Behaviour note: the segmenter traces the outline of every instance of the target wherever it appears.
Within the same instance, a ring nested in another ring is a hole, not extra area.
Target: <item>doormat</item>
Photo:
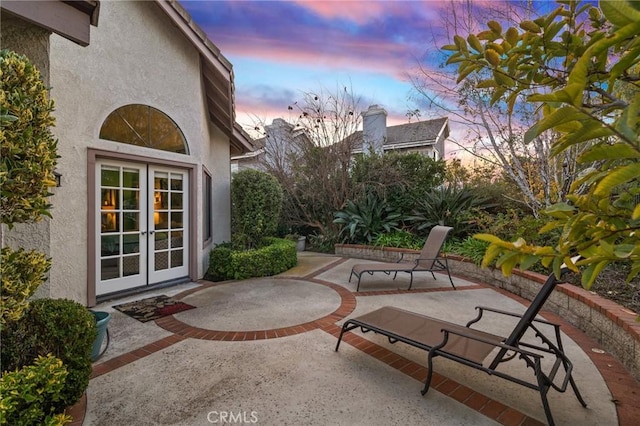
[[[177,313],[195,308],[195,306],[176,300],[165,295],[161,295],[136,301],[113,306],[117,310],[141,322],[148,322],[168,315],[172,315]]]

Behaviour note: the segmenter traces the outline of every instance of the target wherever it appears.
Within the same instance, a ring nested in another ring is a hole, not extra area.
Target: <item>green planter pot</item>
[[[100,311],[91,311],[96,321],[97,331],[97,335],[95,340],[93,344],[92,353],[92,362],[98,360],[107,349],[109,344],[109,339],[107,326],[111,316],[109,313]],[[107,339],[107,343],[105,348],[101,353],[101,349],[106,335]]]

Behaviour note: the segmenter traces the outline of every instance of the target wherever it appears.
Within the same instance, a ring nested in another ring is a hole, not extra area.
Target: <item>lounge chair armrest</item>
[[[478,316],[475,320],[470,321],[467,325],[467,327],[472,324],[478,321],[482,316],[483,311],[486,311],[499,314],[510,316],[517,318],[521,318],[522,314],[502,310],[490,307],[482,306],[476,306],[475,309],[479,311]],[[554,323],[541,319],[534,318],[533,321],[557,327],[560,325]]]
[[[445,335],[442,343],[433,348],[438,349],[444,346],[448,338],[448,334],[452,334],[457,335],[461,337],[491,345],[500,348],[513,351],[518,353],[538,359],[541,359],[545,356],[521,348],[512,346],[497,342],[477,336],[473,336],[465,334],[459,331],[448,329],[444,326],[441,330]]]

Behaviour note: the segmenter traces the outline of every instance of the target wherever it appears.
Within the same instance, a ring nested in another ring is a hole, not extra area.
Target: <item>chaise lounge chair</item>
[[[557,284],[556,277],[552,273],[548,278],[526,311],[522,315],[486,307],[476,307],[478,315],[464,326],[433,318],[394,307],[383,307],[359,317],[347,320],[343,325],[335,350],[337,352],[344,333],[358,327],[365,333],[371,331],[387,336],[391,344],[400,341],[428,352],[427,360],[428,372],[422,394],[425,395],[429,389],[433,373],[433,358],[440,356],[505,379],[539,392],[547,421],[550,425],[554,424],[547,398],[548,391],[552,388],[560,392],[565,392],[569,383],[581,405],[586,407],[586,403],[580,394],[572,375],[572,364],[565,354],[561,340],[559,325],[540,319],[535,318]],[[485,312],[519,319],[512,331],[507,337],[500,336],[470,328],[474,324],[479,322]],[[508,374],[498,369],[504,363],[516,359],[522,360],[527,368],[531,368],[534,378],[526,380]],[[535,343],[526,343],[521,340],[527,331],[532,331],[534,336],[542,341],[542,345]],[[543,334],[541,326],[553,328],[554,335],[550,338]],[[550,368],[548,363],[543,366],[543,359],[548,355],[553,363]]]
[[[373,275],[374,272],[383,272],[388,275],[394,272],[394,280],[399,272],[404,272],[409,273],[411,277],[408,289],[410,290],[412,286],[414,272],[422,271],[431,272],[434,279],[436,279],[433,272],[446,270],[452,287],[455,289],[449,270],[446,257],[440,256],[440,251],[448,234],[454,228],[445,226],[438,226],[432,228],[420,253],[419,258],[412,262],[403,262],[403,256],[395,263],[376,262],[374,263],[364,263],[353,265],[349,279],[349,283],[354,275],[358,278],[357,288],[356,291],[359,291],[361,278],[363,273],[367,273]]]

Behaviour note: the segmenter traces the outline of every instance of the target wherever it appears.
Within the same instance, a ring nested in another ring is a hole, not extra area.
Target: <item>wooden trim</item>
[[[95,207],[96,191],[95,192],[96,181],[95,177],[96,157],[92,152],[92,150],[88,150],[87,161],[87,227],[87,297],[86,304],[90,307],[97,305],[96,286],[96,236],[95,217],[96,211]]]
[[[88,46],[90,42],[90,29],[92,14],[66,3],[59,1],[3,1],[1,5],[2,10],[19,17],[24,20],[42,28],[53,32],[82,46]]]

